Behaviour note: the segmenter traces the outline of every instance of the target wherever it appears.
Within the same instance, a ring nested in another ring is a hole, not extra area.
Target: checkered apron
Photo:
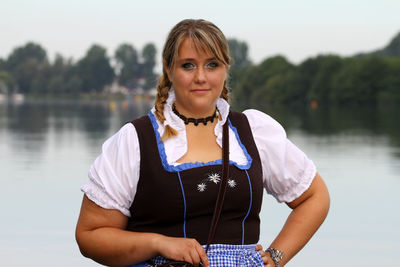
[[[253,267],[264,266],[261,255],[256,249],[255,251],[256,245],[236,245],[218,244],[210,245],[209,250],[207,254],[211,267]],[[168,260],[161,256],[158,256],[152,259],[154,263],[159,264],[165,264]],[[130,267],[151,266],[145,263],[139,263]]]

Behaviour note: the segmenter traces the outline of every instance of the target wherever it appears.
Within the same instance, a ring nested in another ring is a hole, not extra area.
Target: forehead
[[[210,50],[205,47],[204,45],[200,44],[195,44],[190,38],[186,38],[182,43],[179,48],[178,53],[178,57],[179,59],[186,58],[211,58],[215,57]]]

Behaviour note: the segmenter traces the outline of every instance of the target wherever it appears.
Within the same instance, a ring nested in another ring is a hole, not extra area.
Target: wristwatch
[[[282,258],[283,258],[284,254],[283,252],[277,249],[273,248],[268,248],[266,251],[270,253],[271,257],[273,260],[276,266],[277,267],[279,267],[279,263]]]

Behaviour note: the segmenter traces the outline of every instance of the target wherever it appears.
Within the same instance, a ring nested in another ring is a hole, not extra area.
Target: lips
[[[190,91],[194,91],[197,92],[195,91],[199,92],[208,91],[211,89],[193,89]]]

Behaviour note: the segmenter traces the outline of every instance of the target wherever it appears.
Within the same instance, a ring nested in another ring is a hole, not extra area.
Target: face
[[[210,115],[215,109],[217,99],[220,97],[227,74],[227,67],[221,62],[216,59],[211,53],[202,51],[197,51],[189,38],[186,38],[179,48],[177,60],[173,69],[167,71],[168,76],[172,83],[175,92],[176,100],[175,104],[179,112],[187,116],[193,116],[197,117]]]

